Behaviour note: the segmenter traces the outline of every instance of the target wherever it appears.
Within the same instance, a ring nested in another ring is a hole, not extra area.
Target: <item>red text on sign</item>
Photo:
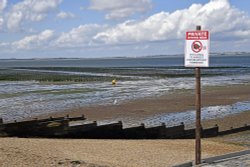
[[[207,31],[189,31],[187,32],[186,33],[186,40],[208,40],[209,36],[209,32]]]

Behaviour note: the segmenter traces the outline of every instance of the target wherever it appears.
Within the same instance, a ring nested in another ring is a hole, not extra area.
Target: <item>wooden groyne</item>
[[[176,126],[168,127],[163,123],[161,125],[153,127],[147,127],[143,124],[135,127],[123,128],[123,124],[121,121],[113,123],[101,125],[98,125],[96,121],[92,122],[86,122],[84,116],[72,117],[68,115],[64,117],[58,117],[54,118],[52,117],[45,119],[36,119],[25,121],[17,121],[6,123],[5,124],[1,118],[0,121],[0,136],[5,137],[35,137],[58,138],[77,138],[100,139],[191,139],[195,138],[195,129],[185,129],[185,125],[182,123]],[[220,135],[224,135],[243,131],[250,130],[250,125],[245,125],[242,127],[236,128],[232,128],[228,130],[224,131],[219,131],[219,127],[216,125],[210,128],[202,129],[201,134],[202,138],[214,137]]]

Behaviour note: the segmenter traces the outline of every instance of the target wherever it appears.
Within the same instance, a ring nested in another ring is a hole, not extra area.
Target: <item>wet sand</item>
[[[219,131],[230,130],[228,129],[234,128],[241,127],[247,124],[248,125],[250,125],[250,111],[247,111],[237,114],[230,115],[222,118],[207,120],[203,120],[202,122],[202,126],[205,127],[212,127],[217,124],[219,127]],[[249,141],[250,143],[250,139],[249,137]]]
[[[123,103],[118,105],[96,106],[79,108],[61,113],[51,114],[53,116],[64,116],[67,114],[74,116],[84,114],[87,120],[100,120],[121,118],[125,117],[138,118],[144,118],[159,114],[175,112],[183,112],[189,110],[195,110],[195,95],[193,90],[181,90],[170,93],[172,94],[163,96],[140,99]],[[202,106],[230,105],[242,101],[250,101],[250,84],[240,85],[223,86],[211,87],[207,87],[202,90]],[[237,116],[231,119],[227,119],[228,121],[243,125],[244,124],[250,123],[249,116],[250,112],[245,112],[244,116],[239,117]],[[205,125],[213,126],[216,124],[223,124],[223,118],[220,122],[212,121],[206,123]],[[47,117],[47,115],[42,117]]]

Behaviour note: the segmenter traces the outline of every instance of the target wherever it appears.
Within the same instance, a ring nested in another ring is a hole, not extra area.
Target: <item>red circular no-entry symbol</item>
[[[192,46],[192,51],[196,53],[200,52],[202,50],[203,46],[201,42],[199,41],[195,41],[193,42],[191,48]]]

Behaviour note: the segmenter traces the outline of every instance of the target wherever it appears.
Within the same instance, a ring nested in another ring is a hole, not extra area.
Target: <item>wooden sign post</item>
[[[200,67],[208,67],[209,65],[209,32],[207,31],[201,31],[201,26],[197,26],[195,31],[190,31],[186,32],[186,37],[185,58],[185,67],[195,67],[196,88],[195,102],[196,108],[196,118],[195,147],[195,164],[197,165],[201,163],[201,94]]]

